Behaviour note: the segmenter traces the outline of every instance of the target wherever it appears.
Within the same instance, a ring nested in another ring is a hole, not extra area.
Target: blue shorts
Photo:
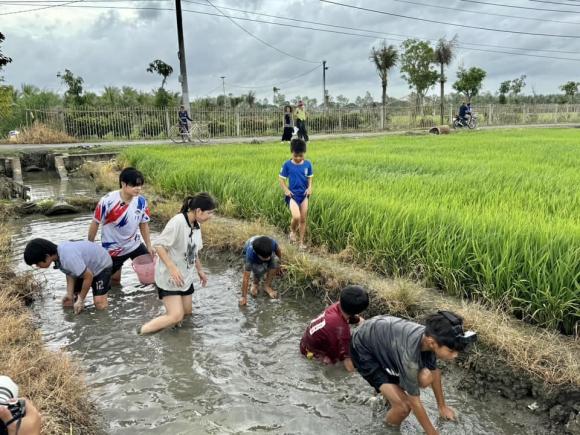
[[[292,197],[286,196],[284,198],[286,205],[289,206],[290,204],[290,199],[292,199],[296,202],[299,207],[305,199],[309,198],[310,197],[303,194],[299,195],[293,193],[293,195]]]
[[[258,280],[264,276],[270,270],[280,269],[280,261],[277,255],[272,254],[270,260],[266,262],[258,263],[252,263],[245,261],[244,266],[244,270],[247,272],[252,272],[254,279]]]

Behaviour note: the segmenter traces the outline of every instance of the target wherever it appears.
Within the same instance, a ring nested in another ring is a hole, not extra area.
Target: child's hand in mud
[[[450,407],[444,405],[440,407],[439,408],[439,412],[442,419],[448,420],[455,421],[456,419],[455,411]]]

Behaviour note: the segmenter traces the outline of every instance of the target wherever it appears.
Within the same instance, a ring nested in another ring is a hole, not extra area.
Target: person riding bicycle
[[[188,121],[193,121],[190,117],[184,105],[181,105],[178,114],[179,121],[180,133],[184,134],[188,134],[189,132]]]
[[[468,122],[468,116],[471,116],[471,110],[470,103],[466,104],[467,103],[463,102],[459,109],[459,113],[458,116],[463,125],[466,126]]]

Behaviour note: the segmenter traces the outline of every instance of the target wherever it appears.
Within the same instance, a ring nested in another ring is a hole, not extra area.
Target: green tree
[[[155,91],[154,98],[154,104],[156,107],[163,108],[171,106],[177,105],[179,97],[178,93],[171,93],[165,90],[165,89],[161,87]]]
[[[341,94],[336,97],[336,102],[339,107],[343,107],[347,106],[350,102],[349,98],[345,97],[345,96]]]
[[[254,107],[256,103],[256,95],[254,91],[249,91],[244,97],[245,101],[248,105],[250,107]]]
[[[382,45],[377,49],[373,45],[369,58],[374,64],[381,81],[383,116],[386,116],[387,86],[388,84],[388,75],[390,70],[395,67],[399,59],[399,53],[395,46],[391,45],[388,45],[383,41]]]
[[[408,39],[402,43],[403,51],[401,58],[401,67],[402,77],[409,83],[409,88],[415,91],[416,95],[416,113],[423,114],[423,101],[427,91],[436,83],[439,75],[433,68],[434,56],[434,52],[431,46],[427,42],[414,39]]]
[[[161,89],[163,89],[167,79],[173,72],[173,68],[168,64],[161,60],[157,59],[150,63],[146,71],[152,73],[156,73],[162,77]]]
[[[511,81],[510,90],[517,104],[519,94],[521,93],[526,84],[525,80],[527,76],[525,75],[521,75],[520,77]]]
[[[64,75],[58,71],[57,76],[68,88],[65,94],[65,103],[72,103],[76,105],[79,105],[83,103],[83,98],[81,94],[83,93],[83,87],[82,85],[84,81],[81,76],[75,76],[69,69],[65,69]]]
[[[435,58],[435,62],[439,64],[440,68],[440,73],[439,77],[440,85],[440,119],[442,124],[444,123],[445,105],[445,92],[444,88],[446,80],[445,71],[444,72],[445,67],[450,65],[454,57],[457,46],[457,34],[453,39],[447,40],[443,38],[439,39],[434,51]]]
[[[483,69],[476,67],[472,67],[467,70],[461,66],[457,73],[458,80],[453,84],[453,89],[464,95],[470,103],[473,97],[478,95],[482,87],[485,78],[487,74]]]
[[[501,82],[499,89],[499,103],[501,104],[505,104],[507,103],[507,99],[506,95],[509,93],[511,86],[511,81],[510,80]]]
[[[563,91],[565,95],[568,102],[574,102],[575,98],[575,96],[578,92],[578,89],[580,85],[580,82],[569,81],[562,85],[561,85],[559,89]]]
[[[12,62],[11,58],[4,55],[0,49],[0,73],[2,70],[7,64]],[[5,36],[0,31],[0,44],[5,40]],[[0,83],[3,79],[0,75]]]
[[[274,97],[273,104],[280,107],[281,106],[285,105],[287,100],[285,94],[280,93],[280,88],[273,88],[277,90],[276,91],[274,95]]]
[[[119,88],[110,86],[106,86],[103,92],[100,97],[102,104],[106,106],[117,106],[121,104],[122,98],[121,90]]]
[[[369,91],[366,91],[365,96],[363,97],[357,96],[355,100],[355,104],[360,107],[372,107],[375,105],[374,100],[372,96]]]

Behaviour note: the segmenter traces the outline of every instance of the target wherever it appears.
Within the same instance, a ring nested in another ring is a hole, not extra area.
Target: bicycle
[[[202,124],[198,122],[194,122],[188,125],[186,129],[179,124],[172,126],[169,131],[168,136],[171,141],[175,143],[191,142],[194,137],[198,142],[203,143],[207,143],[209,140],[209,132],[207,126]]]

